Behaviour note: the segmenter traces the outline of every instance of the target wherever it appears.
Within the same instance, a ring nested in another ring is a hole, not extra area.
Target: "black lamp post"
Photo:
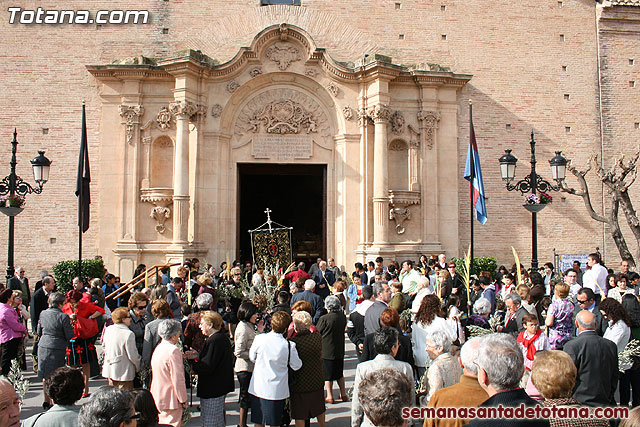
[[[535,145],[534,134],[532,130],[530,143],[531,149],[531,170],[529,175],[512,185],[511,182],[515,177],[515,171],[517,162],[517,158],[511,154],[511,150],[505,150],[505,154],[499,159],[501,174],[502,178],[505,182],[508,191],[519,190],[523,195],[528,192],[535,195],[539,192],[560,191],[560,187],[566,176],[566,170],[567,160],[562,156],[560,151],[556,151],[556,156],[549,161],[552,171],[552,177],[558,184],[556,187],[536,173]],[[523,205],[532,215],[532,258],[531,265],[533,271],[537,271],[538,267],[537,250],[537,213],[547,206],[546,204],[536,203],[528,203]]]
[[[30,161],[33,168],[34,178],[38,185],[37,189],[33,187],[16,174],[16,154],[18,142],[17,139],[17,131],[14,129],[12,144],[11,173],[0,181],[0,196],[8,196],[4,207],[0,207],[0,211],[9,217],[8,254],[6,276],[8,286],[9,281],[14,275],[14,217],[23,210],[24,196],[30,193],[40,194],[44,185],[48,180],[51,161],[44,156],[45,151],[38,151],[39,155]]]

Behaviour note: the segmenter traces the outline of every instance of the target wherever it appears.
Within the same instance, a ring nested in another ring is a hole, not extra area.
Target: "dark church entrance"
[[[270,208],[272,220],[286,226],[293,227],[292,236],[292,253],[295,261],[305,261],[307,268],[319,257],[326,258],[326,165],[260,164],[238,164],[238,187],[239,191],[238,204],[239,219],[237,234],[237,246],[239,250],[239,258],[243,263],[252,259],[250,237],[248,230],[256,228],[266,221],[265,209]]]

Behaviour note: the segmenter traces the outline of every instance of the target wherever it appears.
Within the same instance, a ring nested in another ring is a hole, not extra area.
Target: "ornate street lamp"
[[[24,196],[30,193],[41,194],[43,186],[48,180],[51,161],[44,156],[45,151],[39,151],[39,155],[31,161],[35,181],[38,185],[37,189],[33,187],[16,174],[16,154],[18,142],[17,139],[17,131],[14,129],[12,144],[11,173],[0,181],[0,196],[5,196],[5,207],[0,207],[0,211],[9,217],[8,256],[7,262],[8,266],[6,272],[7,286],[9,281],[14,275],[14,217],[23,211]]]
[[[552,171],[552,176],[558,185],[554,186],[536,173],[535,145],[534,134],[532,130],[530,143],[531,149],[531,172],[526,177],[514,184],[510,184],[515,178],[515,173],[517,162],[517,158],[511,154],[511,150],[505,150],[505,154],[499,159],[501,175],[508,191],[519,190],[521,194],[530,193],[536,196],[538,192],[560,191],[561,185],[565,178],[567,161],[562,155],[560,151],[556,151],[556,156],[549,161]],[[537,271],[538,267],[537,250],[537,213],[541,211],[547,204],[537,203],[528,203],[523,205],[532,215],[532,258],[531,265],[533,271]]]

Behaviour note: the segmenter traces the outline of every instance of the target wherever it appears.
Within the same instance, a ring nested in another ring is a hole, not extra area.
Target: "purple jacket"
[[[0,345],[13,339],[22,337],[26,332],[26,328],[20,321],[18,314],[14,308],[6,304],[1,303],[0,306]]]

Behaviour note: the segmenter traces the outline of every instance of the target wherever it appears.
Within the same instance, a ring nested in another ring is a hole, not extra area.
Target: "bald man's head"
[[[596,326],[596,318],[594,314],[587,310],[582,310],[577,314],[576,319],[576,324],[578,331],[591,330],[595,330]]]
[[[8,381],[3,378],[0,378],[0,425],[4,427],[18,427],[20,424],[20,400],[13,386]]]

